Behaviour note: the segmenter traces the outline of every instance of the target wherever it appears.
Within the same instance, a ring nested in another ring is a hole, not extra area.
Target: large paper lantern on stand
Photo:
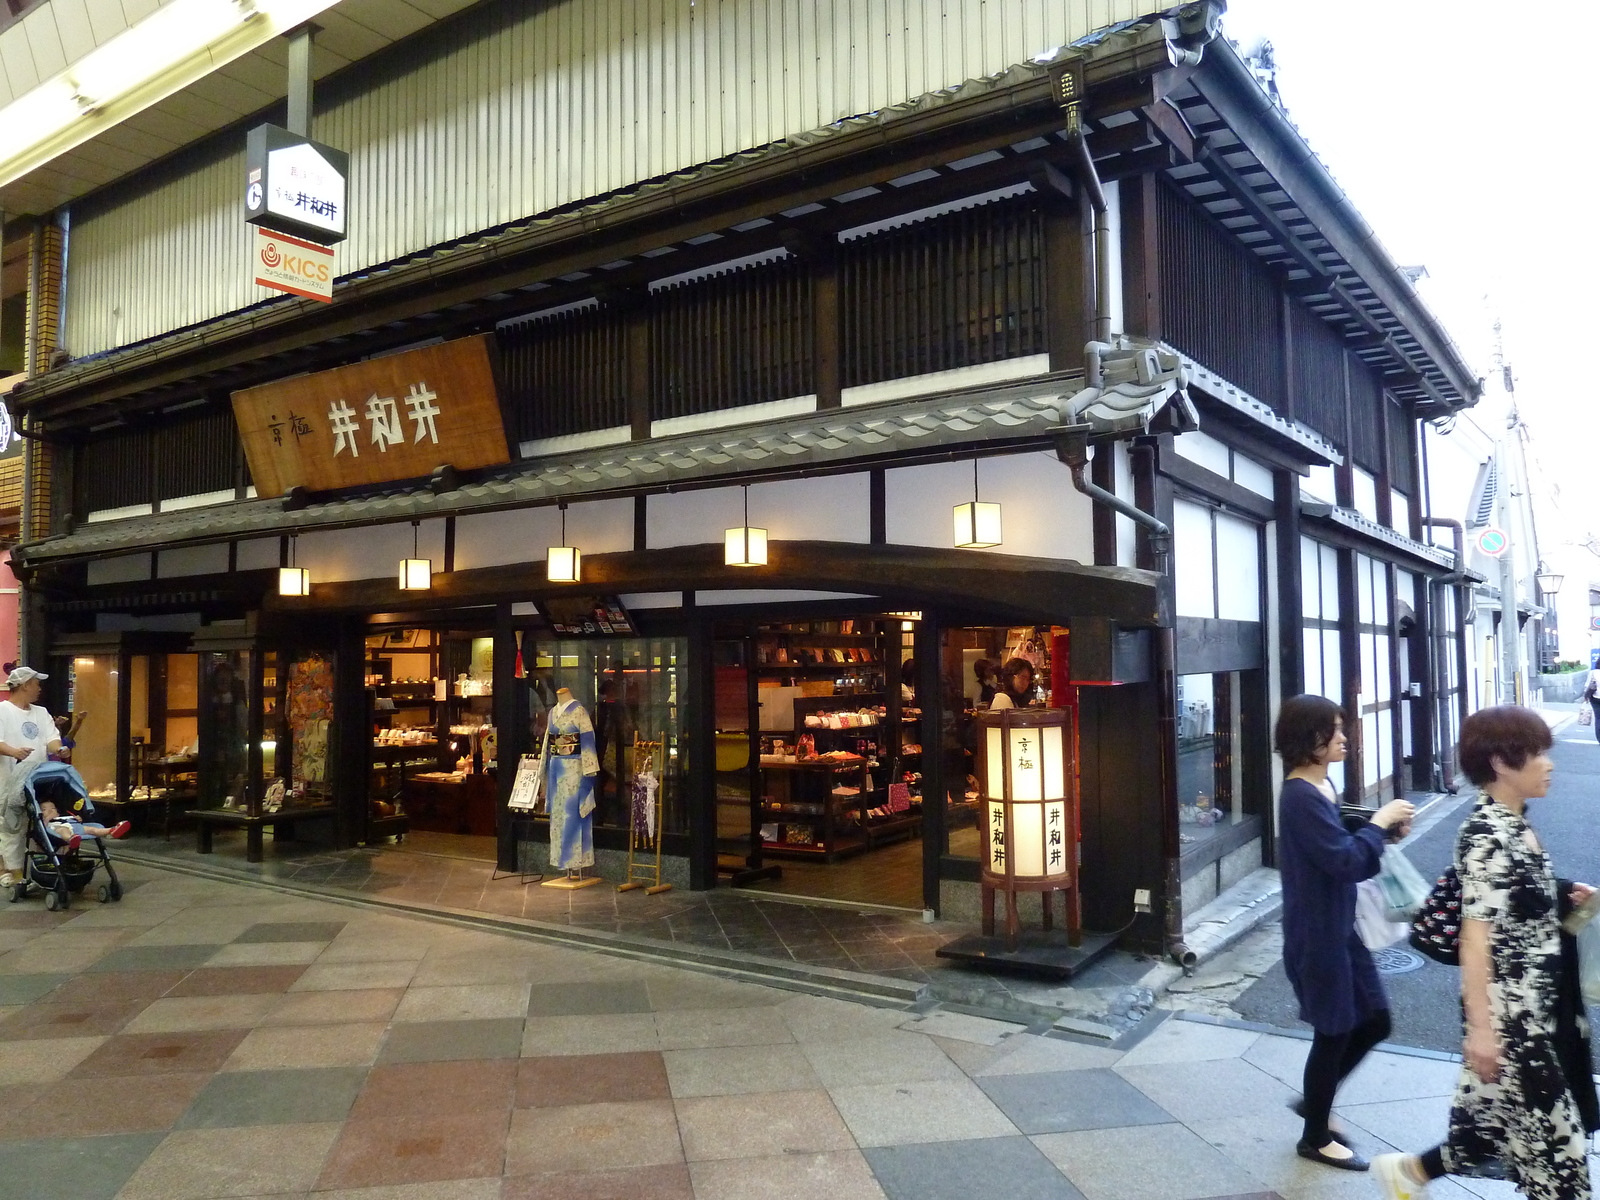
[[[1078,946],[1082,938],[1078,875],[1078,802],[1074,763],[1074,733],[1070,709],[996,709],[977,714],[983,845],[980,855],[983,931],[988,937],[995,934],[994,903],[996,892],[1005,894],[1005,936],[1007,948],[1015,950],[1020,929],[1017,902],[1018,892],[1040,892],[1045,930],[1052,928],[1053,895],[1062,892],[1069,945]]]

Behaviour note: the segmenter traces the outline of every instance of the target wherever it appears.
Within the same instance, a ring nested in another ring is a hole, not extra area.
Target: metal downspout
[[[1163,938],[1168,954],[1189,973],[1194,969],[1198,958],[1183,940],[1179,846],[1176,840],[1176,779],[1171,776],[1176,747],[1175,676],[1175,635],[1170,623],[1154,630],[1154,653],[1158,703],[1158,741],[1161,747],[1163,814],[1162,837],[1165,883]],[[1074,487],[1092,501],[1130,519],[1148,531],[1157,571],[1170,579],[1171,565],[1171,528],[1158,518],[1094,483],[1088,476],[1088,429],[1073,429],[1057,437],[1057,457],[1068,467]]]
[[[1109,343],[1111,336],[1110,298],[1111,288],[1109,275],[1104,265],[1110,261],[1110,229],[1107,214],[1107,200],[1087,142],[1083,126],[1080,122],[1075,127],[1071,139],[1075,155],[1078,180],[1089,203],[1092,215],[1086,240],[1090,251],[1085,257],[1085,272],[1091,274],[1095,309],[1092,326],[1093,341]]]
[[[1426,527],[1451,529],[1455,559],[1455,572],[1435,580],[1437,584],[1454,588],[1457,593],[1455,630],[1457,681],[1455,693],[1459,698],[1466,679],[1466,639],[1461,617],[1460,587],[1467,581],[1465,571],[1466,558],[1464,525],[1460,520],[1430,516],[1422,517],[1421,524]],[[1445,732],[1448,724],[1448,701],[1444,688],[1438,688],[1436,672],[1434,682],[1438,692],[1435,703],[1440,742],[1436,780],[1439,790],[1453,793],[1457,790],[1453,780],[1444,778],[1445,756],[1442,752]],[[1430,621],[1430,629],[1438,629],[1438,621]],[[1430,658],[1434,648],[1430,645]]]

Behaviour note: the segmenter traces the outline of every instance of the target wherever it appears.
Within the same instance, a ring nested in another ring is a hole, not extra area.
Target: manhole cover
[[[1379,974],[1396,975],[1416,971],[1424,965],[1424,960],[1420,955],[1405,949],[1391,947],[1373,951],[1372,956]]]

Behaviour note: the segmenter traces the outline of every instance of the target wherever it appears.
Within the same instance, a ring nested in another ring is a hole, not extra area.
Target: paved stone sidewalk
[[[957,1200],[1197,1200],[1218,1197],[1291,1200],[1373,1196],[1369,1180],[1305,1164],[1292,1154],[1297,1124],[1287,1111],[1306,1045],[1297,1039],[1172,1018],[1125,1052],[948,1011],[881,1008],[328,901],[130,865],[125,902],[48,914],[36,900],[0,908],[0,1192],[10,1200],[197,1200],[208,1197],[333,1197],[368,1200],[724,1200]],[[1347,1087],[1344,1117],[1366,1149],[1383,1149],[1380,1135],[1419,1147],[1441,1131],[1454,1064],[1381,1054]],[[1434,1189],[1444,1199],[1474,1194],[1448,1184]],[[1475,1195],[1510,1195],[1498,1184]]]

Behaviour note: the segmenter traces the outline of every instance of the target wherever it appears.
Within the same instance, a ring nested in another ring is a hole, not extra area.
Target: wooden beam
[[[1213,145],[1213,139],[1205,138],[1196,150],[1196,160],[1203,162],[1229,195],[1252,217],[1264,226],[1297,266],[1319,280],[1329,277],[1329,269],[1270,206],[1265,203],[1236,169],[1226,162],[1225,157],[1233,148],[1219,148]]]
[[[1196,139],[1180,112],[1171,104],[1163,99],[1141,110],[1154,128],[1178,153],[1185,161],[1194,162],[1196,151]]]

